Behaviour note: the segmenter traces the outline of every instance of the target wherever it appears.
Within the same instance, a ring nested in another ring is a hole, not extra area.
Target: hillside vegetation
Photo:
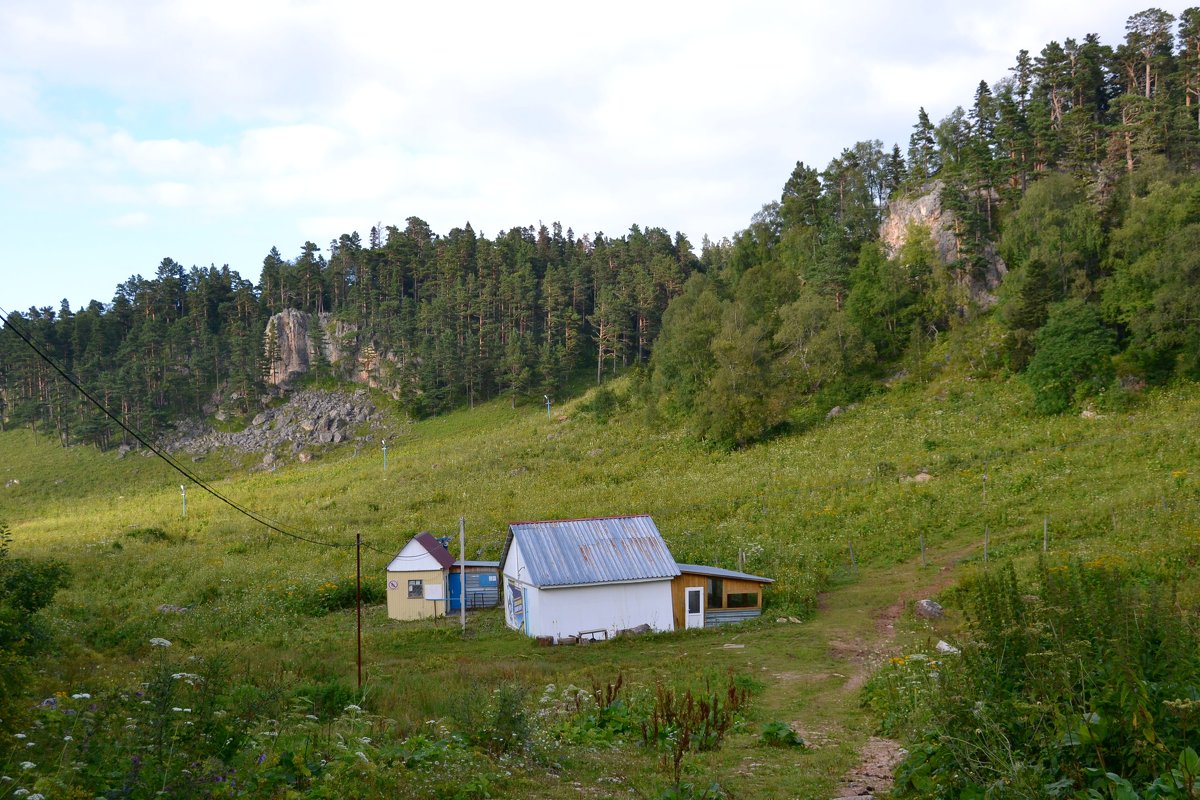
[[[720,685],[725,669],[756,692],[723,750],[687,756],[688,774],[736,793],[738,787],[806,786],[829,792],[869,728],[851,692],[835,691],[848,673],[799,689],[773,676],[817,668],[832,658],[826,638],[868,634],[773,623],[776,616],[811,616],[820,590],[858,594],[859,613],[892,603],[901,587],[878,582],[880,576],[919,565],[922,535],[931,560],[950,551],[982,570],[984,529],[988,530],[988,564],[1032,561],[1042,548],[1043,519],[1049,517],[1049,558],[1170,560],[1198,538],[1200,394],[1190,385],[1152,390],[1130,411],[1089,417],[1035,417],[1030,392],[1021,382],[977,381],[947,371],[928,382],[909,380],[809,429],[731,453],[706,449],[679,433],[651,426],[629,382],[615,384],[613,410],[592,391],[555,415],[501,401],[417,423],[395,417],[386,473],[378,452],[335,449],[310,463],[248,474],[214,459],[195,464],[220,492],[335,548],[281,538],[193,488],[183,519],[176,476],[158,459],[55,446],[23,430],[0,435],[0,456],[3,504],[17,555],[65,561],[72,576],[43,615],[56,653],[39,661],[34,698],[61,692],[118,698],[136,690],[156,664],[191,674],[193,660],[227,676],[226,702],[251,721],[246,740],[219,762],[251,771],[260,752],[277,769],[285,740],[329,753],[330,737],[359,725],[376,744],[485,728],[497,702],[523,708],[548,687],[624,681],[645,705],[656,680],[682,689],[702,678],[684,651],[704,651],[709,683]],[[385,561],[418,529],[449,535],[466,516],[468,556],[496,557],[508,520],[650,512],[678,559],[734,567],[741,549],[747,571],[776,577],[764,622],[737,630],[691,632],[574,650],[540,651],[489,613],[472,616],[465,640],[450,623],[393,624],[378,604],[367,609],[365,695],[354,691],[353,536],[363,534],[366,595],[379,601]],[[499,757],[486,747],[454,751],[507,793],[536,796],[568,780],[598,781],[613,774],[576,737],[539,729],[554,754]],[[757,745],[758,726],[774,719],[816,723],[841,743],[801,758]],[[618,747],[632,764],[627,779],[642,792],[670,781],[653,752],[606,728],[604,748]],[[419,794],[407,781],[428,774],[394,765],[371,778]],[[43,778],[65,785],[101,785],[70,771],[70,758],[55,756],[57,767]],[[771,776],[744,774],[730,759],[746,750]],[[369,722],[338,718],[352,702],[367,710]],[[322,724],[310,732],[291,708],[314,712]],[[755,648],[750,662],[720,644],[732,641]],[[1195,581],[1185,585],[1180,603],[1196,606]],[[269,722],[281,727],[277,747],[261,734]],[[550,778],[538,758],[563,759]],[[339,779],[360,787],[363,777],[352,769]],[[130,739],[126,758],[142,753],[143,741]],[[185,780],[167,761],[163,780]],[[187,613],[161,613],[163,604],[190,607]],[[174,644],[160,651],[147,643],[158,636]],[[14,747],[7,770],[27,753]],[[275,779],[258,769],[260,790]]]

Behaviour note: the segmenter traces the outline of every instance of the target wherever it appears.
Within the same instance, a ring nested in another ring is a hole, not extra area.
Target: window
[[[408,599],[423,599],[424,595],[423,583],[423,579],[410,579],[408,582]]]
[[[728,608],[752,608],[758,606],[758,593],[730,593],[728,596]]]
[[[723,602],[723,581],[719,578],[708,578],[708,585],[707,608],[712,609],[720,609],[724,607]]]

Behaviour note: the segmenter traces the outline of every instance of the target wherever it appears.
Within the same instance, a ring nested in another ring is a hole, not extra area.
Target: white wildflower
[[[30,790],[20,787],[13,791],[13,797],[24,797],[30,794]]]
[[[34,769],[37,765],[30,761],[22,761],[19,766],[24,770],[29,770]]]
[[[315,720],[319,720],[319,716],[312,714],[308,714],[304,716],[307,718],[305,719]]]
[[[35,793],[28,795],[28,800],[44,800],[44,796],[40,793]]]
[[[158,637],[154,637],[149,640],[149,645],[157,647],[171,647],[171,642],[164,638]]]
[[[69,735],[64,735],[63,740],[68,742],[73,740],[73,736]]]
[[[175,680],[182,680],[191,685],[195,685],[196,682],[202,682],[203,678],[199,675],[193,673],[183,672],[173,673],[172,678]]]
[[[346,706],[344,710],[350,712],[358,713],[362,711],[361,707],[355,704],[351,704]]]
[[[366,763],[370,763],[369,758],[361,751],[356,751],[356,755],[362,759]]]
[[[359,740],[361,743],[370,745],[371,741],[372,741],[370,737],[360,737]]]
[[[184,710],[180,707],[173,707],[172,710],[174,712],[181,712]]]
[[[76,693],[72,695],[72,699],[78,700],[82,700],[91,699],[90,693],[84,693]]]
[[[13,735],[16,737],[14,738],[20,739],[24,739],[28,736],[24,733],[17,733]]]

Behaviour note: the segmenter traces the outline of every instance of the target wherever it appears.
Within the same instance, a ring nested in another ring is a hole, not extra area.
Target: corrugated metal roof
[[[680,575],[675,562],[653,521],[648,515],[618,517],[512,523],[501,561],[505,560],[513,537],[518,541],[531,585],[542,587],[664,579]]]
[[[467,560],[460,562],[456,559],[453,566],[456,568],[463,564],[467,567],[473,567],[499,569],[500,561]]]
[[[763,583],[774,583],[773,579],[721,568],[702,565],[685,564],[681,563],[677,565],[681,573],[697,574],[705,576],[745,580]]]

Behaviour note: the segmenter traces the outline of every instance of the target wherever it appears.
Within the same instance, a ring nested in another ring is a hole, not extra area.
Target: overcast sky
[[[12,310],[111,300],[116,285],[135,273],[151,276],[168,255],[186,267],[228,264],[254,282],[272,245],[293,259],[306,239],[325,247],[340,234],[420,216],[440,234],[468,222],[488,236],[511,227],[558,221],[576,231],[623,235],[633,223],[684,232],[698,248],[702,236],[732,236],[766,202],[776,198],[797,159],[822,168],[845,147],[869,138],[905,147],[920,105],[936,121],[972,99],[977,82],[1003,78],[1021,47],[1037,53],[1048,41],[1098,32],[1105,44],[1119,43],[1126,18],[1144,7],[1110,0],[893,2],[665,3],[480,3],[288,2],[281,0],[124,1],[4,0],[0,21],[0,231],[7,254],[0,263],[0,306]]]

